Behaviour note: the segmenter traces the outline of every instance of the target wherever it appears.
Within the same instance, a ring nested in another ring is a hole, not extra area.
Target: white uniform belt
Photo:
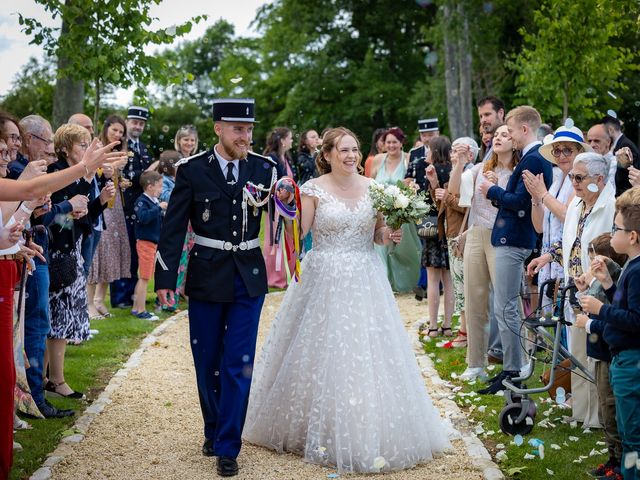
[[[199,235],[195,235],[195,243],[199,245],[211,248],[230,251],[245,250],[256,248],[260,246],[260,239],[256,238],[248,241],[243,241],[236,245],[232,244],[232,242],[213,239],[205,237]]]

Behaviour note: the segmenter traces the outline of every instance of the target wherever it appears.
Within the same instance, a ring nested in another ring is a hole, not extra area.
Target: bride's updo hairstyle
[[[362,154],[360,150],[360,143],[356,135],[350,130],[344,127],[336,127],[326,131],[323,136],[323,141],[315,160],[317,170],[319,175],[321,175],[331,172],[331,167],[329,162],[327,159],[332,149],[336,148],[341,139],[346,136],[351,136],[355,140],[358,147],[358,157],[357,162],[358,168],[358,172],[362,174],[364,170],[362,166]]]

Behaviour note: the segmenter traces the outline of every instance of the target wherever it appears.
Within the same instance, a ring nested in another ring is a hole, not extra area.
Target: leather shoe
[[[487,357],[489,365],[490,364],[501,364],[503,363],[503,359],[499,357],[495,356],[490,353],[488,353]]]
[[[219,456],[217,459],[217,472],[219,476],[227,477],[234,476],[238,474],[238,467],[236,459],[231,457],[223,456]]]
[[[209,439],[205,439],[205,441],[202,447],[202,452],[203,456],[210,457],[215,456],[214,445],[214,444],[213,440]]]
[[[43,403],[37,406],[39,410],[45,418],[60,418],[72,416],[75,414],[75,411],[71,409],[59,409],[54,406],[45,400]]]

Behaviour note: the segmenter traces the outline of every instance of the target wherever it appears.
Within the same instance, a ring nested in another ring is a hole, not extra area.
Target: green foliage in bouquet
[[[427,214],[430,210],[430,206],[427,202],[427,198],[425,193],[418,193],[412,188],[399,181],[395,184],[386,185],[373,181],[369,187],[369,194],[375,209],[384,215],[387,225],[394,230],[399,229],[403,224],[410,223],[419,223]]]

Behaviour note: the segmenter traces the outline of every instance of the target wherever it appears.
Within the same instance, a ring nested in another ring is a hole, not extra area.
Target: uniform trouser
[[[609,378],[609,370],[610,366],[609,362],[601,361],[596,361],[594,366],[595,380],[598,398],[598,412],[600,420],[604,427],[605,439],[609,452],[609,457],[620,461],[622,454],[622,445],[619,433],[617,428],[615,399]]]
[[[25,352],[29,362],[29,367],[26,371],[27,379],[34,402],[38,405],[44,404],[43,375],[44,355],[47,335],[50,330],[49,305],[49,270],[46,264],[37,263],[36,268],[28,277],[26,283],[24,333],[24,342]]]
[[[638,367],[640,360],[640,350],[624,350],[616,355],[613,359],[610,368],[610,381],[615,398],[617,426],[622,442],[623,453],[621,462],[622,466],[622,473],[625,480],[640,480],[640,471],[636,467],[635,459],[640,451],[640,388],[640,371]],[[627,454],[631,454],[626,467],[625,457]]]
[[[119,304],[127,304],[132,303],[132,299],[137,281],[138,259],[136,248],[135,231],[135,220],[130,213],[125,213],[125,219],[131,255],[130,273],[131,278],[117,280],[111,283],[110,288],[111,305],[115,307]]]
[[[213,440],[216,455],[236,458],[241,449],[241,436],[247,409],[256,344],[258,324],[264,296],[249,297],[241,277],[237,276],[234,282],[235,288],[234,303],[218,303],[206,302],[193,299],[189,299],[189,317],[191,346],[195,367],[200,402],[204,423],[204,437]]]
[[[491,230],[483,227],[474,226],[467,232],[463,261],[464,281],[465,312],[467,324],[467,366],[474,368],[485,366],[487,347],[487,327],[489,320],[489,287],[495,280],[495,249],[491,244]]]
[[[511,372],[518,371],[524,366],[524,350],[521,343],[522,327],[522,314],[520,308],[520,290],[524,267],[524,261],[531,253],[531,249],[507,246],[501,246],[495,248],[495,268],[496,282],[494,282],[494,308],[503,349],[503,370]]]
[[[8,479],[12,462],[13,442],[14,392],[16,377],[14,360],[13,337],[13,305],[14,289],[17,279],[17,266],[14,260],[0,260],[0,310],[0,479]]]

